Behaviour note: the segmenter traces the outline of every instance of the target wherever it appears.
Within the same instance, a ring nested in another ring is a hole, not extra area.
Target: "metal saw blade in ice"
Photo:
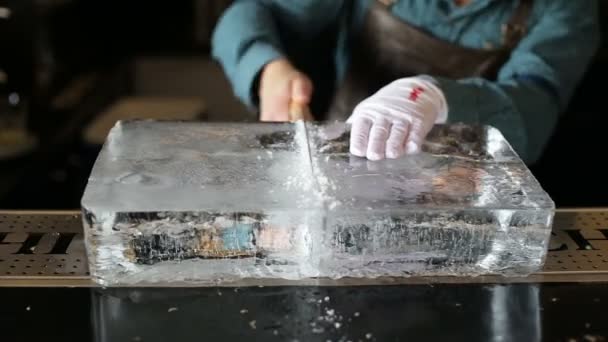
[[[526,275],[539,269],[544,262],[554,213],[554,204],[499,131],[491,127],[458,125],[437,125],[429,135],[421,153],[396,159],[373,162],[348,154],[349,130],[344,123],[286,124],[264,123],[216,123],[127,121],[118,123],[111,131],[91,173],[82,201],[86,243],[91,273],[96,281],[104,285],[137,284],[209,284],[246,278],[278,278],[285,279],[400,276],[477,275],[489,274]]]

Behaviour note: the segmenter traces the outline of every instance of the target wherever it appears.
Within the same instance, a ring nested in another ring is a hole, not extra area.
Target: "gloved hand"
[[[410,154],[419,152],[424,140],[435,123],[446,123],[448,110],[446,100],[442,91],[433,83],[432,79],[424,77],[412,77],[397,80],[387,85],[371,96],[360,103],[354,110],[347,122],[352,125],[350,140],[350,152],[354,155],[372,160],[380,160],[386,158],[396,159],[406,153]]]

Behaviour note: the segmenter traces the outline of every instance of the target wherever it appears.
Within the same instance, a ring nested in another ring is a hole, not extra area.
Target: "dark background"
[[[0,2],[0,6],[11,9],[11,18],[0,21],[0,43],[3,49],[0,55],[0,67],[8,76],[8,84],[2,87],[0,96],[5,97],[11,92],[18,92],[28,105],[29,127],[40,139],[39,147],[32,153],[16,159],[0,161],[0,209],[77,209],[90,169],[100,147],[83,139],[83,132],[89,124],[115,102],[126,97],[198,97],[206,106],[202,119],[217,121],[245,120],[247,111],[232,97],[232,92],[219,67],[209,57],[209,37],[217,17],[229,2],[220,0],[156,1],[13,0]],[[559,207],[608,206],[608,184],[602,163],[606,161],[608,119],[605,108],[604,83],[608,75],[608,46],[604,43],[563,118],[543,158],[530,168]],[[608,1],[602,0],[603,39],[608,36],[608,23],[604,19],[608,13]],[[70,101],[58,101],[67,95]]]

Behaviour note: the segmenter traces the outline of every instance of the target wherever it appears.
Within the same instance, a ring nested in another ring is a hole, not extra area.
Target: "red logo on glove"
[[[410,92],[409,99],[412,101],[416,102],[421,94],[425,91],[425,89],[421,87],[416,87]]]

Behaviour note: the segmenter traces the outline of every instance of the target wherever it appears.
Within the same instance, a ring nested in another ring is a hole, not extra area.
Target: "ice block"
[[[445,275],[472,276],[485,274],[526,275],[539,269],[544,262],[554,213],[554,204],[497,129],[485,126],[445,125],[435,127],[424,144],[422,153],[393,160],[371,162],[348,154],[349,127],[342,123],[319,123],[302,125],[265,123],[212,123],[141,121],[119,121],[111,131],[94,166],[82,200],[86,244],[92,277],[102,285],[168,284],[175,283],[206,284],[250,278],[276,278],[292,280],[320,277],[440,276]]]

